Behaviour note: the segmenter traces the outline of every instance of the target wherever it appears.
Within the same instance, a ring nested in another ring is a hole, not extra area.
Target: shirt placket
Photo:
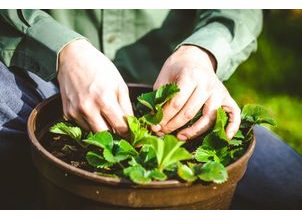
[[[136,41],[135,17],[135,10],[104,10],[103,13],[102,31],[103,35],[102,39],[103,47],[103,52],[106,56],[112,60],[115,56],[117,51],[124,46],[128,45]]]
[[[123,20],[122,14],[122,10],[104,10],[103,13],[103,32],[102,30],[103,36],[102,40],[103,46],[103,52],[110,60],[114,59],[115,54],[117,50],[121,46],[122,42],[121,36],[122,24],[122,18]]]

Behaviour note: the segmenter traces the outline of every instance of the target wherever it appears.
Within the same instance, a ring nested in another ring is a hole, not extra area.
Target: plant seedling
[[[80,147],[85,149],[83,156],[97,174],[105,176],[110,176],[118,178],[127,178],[137,184],[146,184],[152,181],[163,181],[168,179],[177,178],[182,181],[191,182],[197,181],[212,182],[219,184],[227,181],[228,175],[225,167],[243,155],[253,136],[252,129],[255,124],[267,123],[265,124],[275,125],[275,121],[271,117],[268,111],[259,105],[249,104],[243,107],[241,116],[242,122],[239,130],[232,140],[228,140],[225,130],[228,120],[228,116],[222,108],[217,109],[216,122],[212,129],[204,136],[199,138],[201,143],[190,151],[185,147],[184,142],[178,140],[174,135],[170,134],[160,137],[152,133],[149,125],[158,124],[162,120],[163,114],[162,107],[180,91],[176,84],[167,84],[152,92],[141,94],[138,98],[138,111],[141,116],[129,116],[127,120],[130,132],[130,137],[126,139],[117,136],[108,131],[86,134],[78,127],[66,122],[60,122],[54,125],[50,128],[50,132],[67,136],[76,141]],[[189,126],[201,116],[200,112],[185,126]]]

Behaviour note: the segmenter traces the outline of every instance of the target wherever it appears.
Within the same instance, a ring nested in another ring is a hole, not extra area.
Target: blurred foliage
[[[270,128],[286,142],[302,155],[302,133],[300,124],[302,117],[302,49],[302,10],[264,10],[264,19],[263,30],[258,40],[258,49],[256,53],[251,56],[249,60],[242,64],[226,84],[232,95],[241,106],[247,103],[260,103],[269,109],[275,117],[277,121],[277,127]]]

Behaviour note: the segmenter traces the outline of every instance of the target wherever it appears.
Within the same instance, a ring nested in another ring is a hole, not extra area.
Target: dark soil
[[[93,172],[94,168],[90,166],[87,162],[85,157],[86,153],[86,150],[75,141],[69,137],[64,135],[54,134],[50,132],[46,132],[44,136],[42,138],[42,144],[51,154],[69,164],[75,167],[83,169],[89,171]]]

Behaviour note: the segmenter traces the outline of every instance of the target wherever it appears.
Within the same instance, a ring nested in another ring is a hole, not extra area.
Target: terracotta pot
[[[60,97],[57,95],[46,100],[37,106],[32,112],[28,121],[28,134],[32,144],[32,157],[35,165],[40,175],[42,192],[46,208],[57,209],[126,209],[139,208],[148,209],[152,208],[161,209],[228,209],[237,184],[244,174],[247,166],[248,161],[253,152],[255,144],[255,137],[244,155],[238,160],[227,167],[229,177],[228,181],[222,184],[208,183],[210,184],[196,183],[190,184],[172,180],[160,182],[152,182],[146,185],[136,185],[126,181],[122,181],[109,177],[103,177],[70,165],[55,157],[44,148],[41,143],[41,139],[52,124],[62,118],[62,106]],[[143,92],[150,91],[150,87],[142,85],[129,84],[131,98],[134,99]]]

